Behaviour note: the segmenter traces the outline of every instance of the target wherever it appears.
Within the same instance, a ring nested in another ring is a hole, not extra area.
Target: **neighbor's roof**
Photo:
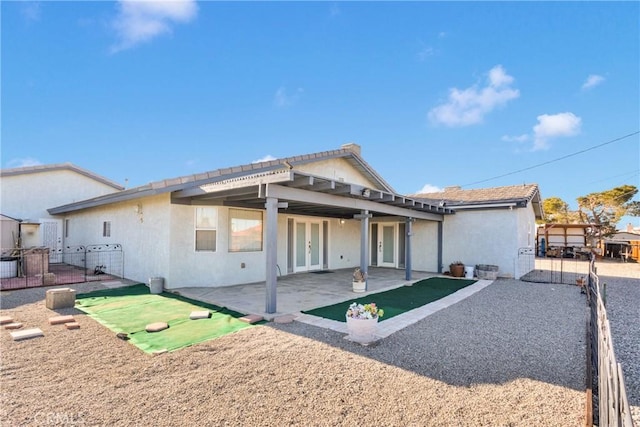
[[[639,241],[640,239],[640,234],[632,233],[624,231],[622,232],[618,232],[609,237],[604,239],[604,240],[608,242],[613,241]]]
[[[522,185],[506,186],[489,188],[464,190],[460,187],[447,187],[442,192],[426,193],[421,193],[410,195],[412,197],[427,200],[431,203],[438,203],[455,210],[457,208],[474,208],[496,207],[506,205],[514,205],[518,207],[524,207],[529,203],[533,204],[537,216],[542,217],[541,197],[537,184],[524,184]]]
[[[249,178],[259,180],[264,179],[268,176],[279,176],[283,170],[290,170],[295,173],[289,174],[294,178],[306,180],[314,178],[295,171],[295,167],[303,164],[338,158],[344,159],[375,184],[377,188],[370,189],[374,197],[390,204],[394,204],[432,212],[439,214],[452,212],[448,209],[423,203],[419,201],[413,201],[395,193],[394,189],[360,156],[360,147],[355,144],[345,144],[339,149],[254,163],[197,174],[159,181],[150,183],[146,185],[66,205],[48,209],[49,213],[55,215],[150,196],[167,193],[180,194],[200,194],[202,186],[211,185],[220,185],[234,181],[238,181],[240,185],[249,185]],[[359,191],[358,186],[344,185],[340,182],[326,182],[318,186],[340,187],[329,191]]]
[[[117,190],[123,190],[124,187],[113,181],[70,163],[65,163],[31,166],[6,169],[0,170],[0,177],[16,176],[21,175],[39,173],[62,170],[67,170],[75,172],[112,187]]]

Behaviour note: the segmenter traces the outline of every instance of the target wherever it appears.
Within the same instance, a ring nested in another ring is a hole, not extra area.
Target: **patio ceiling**
[[[451,209],[410,198],[401,195],[356,184],[316,176],[288,169],[280,169],[248,175],[196,186],[172,192],[172,203],[195,205],[214,205],[258,209],[264,209],[266,197],[278,198],[280,213],[319,216],[349,219],[366,210],[375,217],[388,216],[396,216],[441,221],[444,215],[454,213]]]

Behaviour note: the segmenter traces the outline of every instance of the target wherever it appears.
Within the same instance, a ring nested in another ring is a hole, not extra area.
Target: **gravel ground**
[[[615,264],[598,264],[598,270],[601,286],[606,283],[606,307],[613,337],[614,349],[618,363],[622,365],[626,388],[634,422],[636,426],[640,426],[640,294],[640,264]]]
[[[342,334],[297,322],[254,327],[169,354],[148,356],[75,309],[58,310],[60,314],[74,314],[82,329],[70,331],[61,326],[48,326],[47,319],[57,313],[44,308],[44,289],[4,292],[1,296],[1,315],[11,315],[29,327],[40,327],[46,336],[14,343],[6,330],[0,334],[1,364],[0,420],[3,426],[42,425],[132,425],[311,426],[359,425],[402,426],[582,426],[585,407],[585,337],[586,303],[576,286],[527,283],[514,280],[498,280],[480,292],[366,348],[344,339]],[[99,285],[77,286],[85,292]]]

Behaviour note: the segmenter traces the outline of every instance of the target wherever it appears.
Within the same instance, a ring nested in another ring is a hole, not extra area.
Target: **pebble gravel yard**
[[[407,426],[577,426],[584,425],[585,397],[585,325],[587,313],[585,298],[576,286],[545,284],[500,279],[479,292],[367,347],[345,340],[343,334],[298,322],[253,327],[178,351],[155,356],[147,355],[76,309],[50,310],[44,306],[45,289],[33,289],[1,293],[1,315],[8,315],[30,327],[41,327],[45,336],[14,343],[6,330],[0,331],[1,367],[0,423],[4,426],[43,425],[65,425],[173,426],[208,425],[233,426],[325,426],[348,425]],[[81,329],[73,330],[46,323],[49,316],[73,314]],[[99,283],[72,286],[82,292],[100,288]],[[625,327],[615,328],[616,345],[625,345],[617,333],[627,334]],[[626,382],[638,385],[637,376],[631,375]]]

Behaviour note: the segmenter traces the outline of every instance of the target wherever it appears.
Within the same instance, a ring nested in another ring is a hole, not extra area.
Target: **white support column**
[[[266,219],[265,223],[266,229],[266,240],[265,244],[266,264],[266,307],[265,312],[271,314],[276,313],[277,285],[277,227],[278,205],[278,198],[267,197],[265,205],[266,211]]]
[[[405,280],[412,280],[412,245],[411,241],[412,233],[412,225],[415,219],[411,218],[406,218],[406,225],[405,229],[406,233],[405,242]]]
[[[437,230],[437,272],[442,274],[443,270],[442,266],[443,258],[443,223],[444,222],[440,221],[436,224],[438,225]]]
[[[364,210],[359,214],[354,216],[355,219],[361,219],[361,230],[360,265],[360,270],[364,273],[367,278],[365,285],[365,291],[369,290],[368,289],[368,274],[369,252],[369,220],[372,216],[368,210]]]

